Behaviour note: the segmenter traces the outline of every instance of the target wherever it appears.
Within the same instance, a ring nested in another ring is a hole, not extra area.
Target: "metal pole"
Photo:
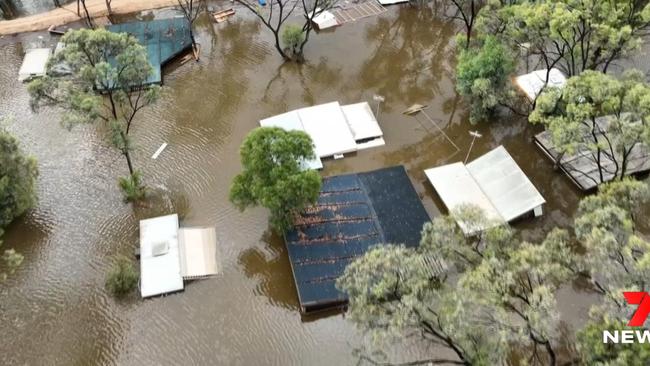
[[[421,110],[421,112],[437,129],[457,150],[461,150],[460,149],[448,136],[435,122],[435,121],[424,112],[424,110]]]
[[[469,149],[463,163],[465,164],[467,161],[469,157],[475,141],[476,139],[482,137],[482,135],[477,131],[469,131],[470,135],[473,136],[472,141],[470,145]]]

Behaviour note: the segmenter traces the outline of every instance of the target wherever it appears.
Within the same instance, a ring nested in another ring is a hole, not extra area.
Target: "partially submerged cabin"
[[[145,47],[147,51],[148,61],[153,66],[154,71],[145,84],[162,84],[162,67],[167,63],[192,47],[189,22],[183,17],[174,17],[174,18],[150,20],[151,21],[141,21],[118,24],[107,26],[106,29],[112,32],[119,33],[125,32],[135,37],[141,45]]]
[[[597,131],[592,132],[586,126],[583,134],[585,143],[572,154],[564,154],[559,151],[553,142],[551,132],[545,131],[536,135],[534,139],[535,143],[550,160],[557,164],[564,174],[568,176],[577,187],[584,191],[592,190],[602,183],[610,181],[620,175],[620,165],[624,159],[620,151],[615,151],[614,157],[606,150],[601,155],[599,164],[597,154],[586,146],[593,145],[597,142],[607,147],[611,138],[607,139],[607,133],[610,119],[617,117],[611,116],[596,117]],[[627,159],[626,175],[637,175],[646,173],[650,171],[650,147],[642,143],[636,143],[629,152]],[[596,135],[596,141],[593,140]]]
[[[324,178],[318,201],[297,219],[292,229],[285,233],[285,239],[300,304],[301,312],[306,313],[343,306],[347,303],[347,296],[336,289],[335,283],[348,264],[366,252],[371,246],[383,243],[403,244],[408,247],[416,247],[419,243],[422,226],[430,220],[402,165],[369,172]],[[434,258],[426,258],[433,277],[439,275],[445,270],[444,263]]]
[[[208,277],[218,274],[218,270],[216,242],[216,230],[212,227],[201,227],[179,228],[178,214],[173,214],[140,221],[140,291],[143,298],[167,294],[184,290],[184,280],[189,280]]]
[[[345,105],[341,105],[337,101],[294,110],[264,119],[259,122],[262,127],[278,127],[288,130],[298,130],[307,133],[311,138],[315,146],[316,159],[305,163],[309,169],[322,169],[321,158],[333,157],[338,158],[345,154],[372,147],[384,145],[383,133],[370,107],[367,102]]]
[[[36,77],[43,77],[46,73],[47,63],[52,54],[52,50],[49,48],[35,48],[27,51],[24,57],[23,62],[19,70],[18,80],[22,82],[31,80]]]
[[[475,206],[481,209],[487,221],[478,223],[467,223],[457,218],[457,222],[462,231],[467,235],[472,235],[491,227],[512,221],[531,212],[536,216],[541,216],[544,199],[518,165],[503,146],[500,146],[467,164],[459,162],[425,170],[425,174],[444,204],[450,212],[468,205]]]
[[[555,68],[549,69],[551,70],[543,69],[534,71],[530,73],[519,76],[515,79],[515,83],[522,92],[527,96],[529,100],[534,101],[539,95],[545,87],[550,87],[561,88],[565,85],[567,80],[565,75],[559,70]]]

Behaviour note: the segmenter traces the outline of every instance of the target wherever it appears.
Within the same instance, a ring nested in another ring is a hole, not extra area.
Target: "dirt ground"
[[[0,35],[9,35],[18,33],[36,31],[46,29],[52,25],[59,26],[82,19],[84,13],[82,8],[81,11],[82,17],[79,17],[76,12],[77,8],[76,2],[64,6],[47,12],[5,21],[0,21]],[[153,9],[171,6],[178,4],[176,0],[112,0],[111,7],[113,14],[126,14],[149,9]],[[106,6],[105,0],[86,0],[86,5],[90,16],[94,18],[105,16],[109,13]]]

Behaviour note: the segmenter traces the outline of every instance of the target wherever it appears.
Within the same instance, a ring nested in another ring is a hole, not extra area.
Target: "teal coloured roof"
[[[126,32],[133,36],[146,48],[149,61],[155,71],[148,80],[148,84],[162,84],[162,79],[161,68],[167,62],[177,56],[192,45],[190,34],[189,23],[184,17],[175,17],[177,18],[160,19],[156,20],[125,23],[108,26],[107,30],[117,33],[121,33]]]

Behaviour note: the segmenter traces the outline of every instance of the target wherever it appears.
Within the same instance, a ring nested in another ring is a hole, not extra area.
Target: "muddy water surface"
[[[370,101],[375,93],[385,97],[378,116],[388,145],[351,155],[341,160],[325,162],[324,176],[404,164],[431,217],[439,215],[442,208],[424,177],[423,169],[464,159],[471,140],[468,131],[477,130],[484,135],[474,144],[473,158],[503,143],[547,200],[544,217],[517,224],[528,238],[537,239],[553,226],[567,226],[580,196],[567,179],[555,173],[530,141],[535,131],[521,119],[504,118],[476,127],[469,125],[466,108],[453,88],[453,39],[457,30],[452,22],[435,17],[434,11],[395,6],[380,17],[370,18],[313,36],[307,48],[308,63],[301,66],[281,63],[261,25],[241,10],[227,24],[213,25],[204,20],[196,30],[203,48],[201,62],[167,66],[164,73],[165,88],[160,102],[140,116],[134,131],[136,165],[142,169],[155,196],[147,207],[134,208],[122,203],[115,179],[126,172],[125,162],[107,143],[99,126],[80,126],[69,132],[59,125],[57,111],[30,112],[26,87],[16,82],[24,45],[12,42],[0,47],[0,115],[14,116],[8,127],[40,161],[39,205],[7,230],[4,243],[26,255],[20,270],[0,287],[0,365],[81,365],[100,364],[145,365],[355,364],[354,349],[364,345],[361,335],[340,314],[310,320],[301,318],[286,252],[281,240],[269,232],[263,208],[240,213],[226,200],[230,181],[239,171],[238,148],[245,135],[263,118],[298,107],[337,100],[343,103]],[[224,272],[219,278],[189,283],[183,293],[144,301],[137,296],[115,301],[103,288],[104,278],[114,254],[131,255],[138,244],[138,219],[171,212],[179,212],[183,225],[215,225]],[[424,116],[408,117],[400,112],[413,103],[428,104],[427,112],[462,150],[457,151]],[[560,300],[569,317],[582,316],[590,302],[570,292]],[[419,347],[398,348],[391,351],[397,359],[415,358]],[[170,144],[156,161],[149,158],[162,142]]]

